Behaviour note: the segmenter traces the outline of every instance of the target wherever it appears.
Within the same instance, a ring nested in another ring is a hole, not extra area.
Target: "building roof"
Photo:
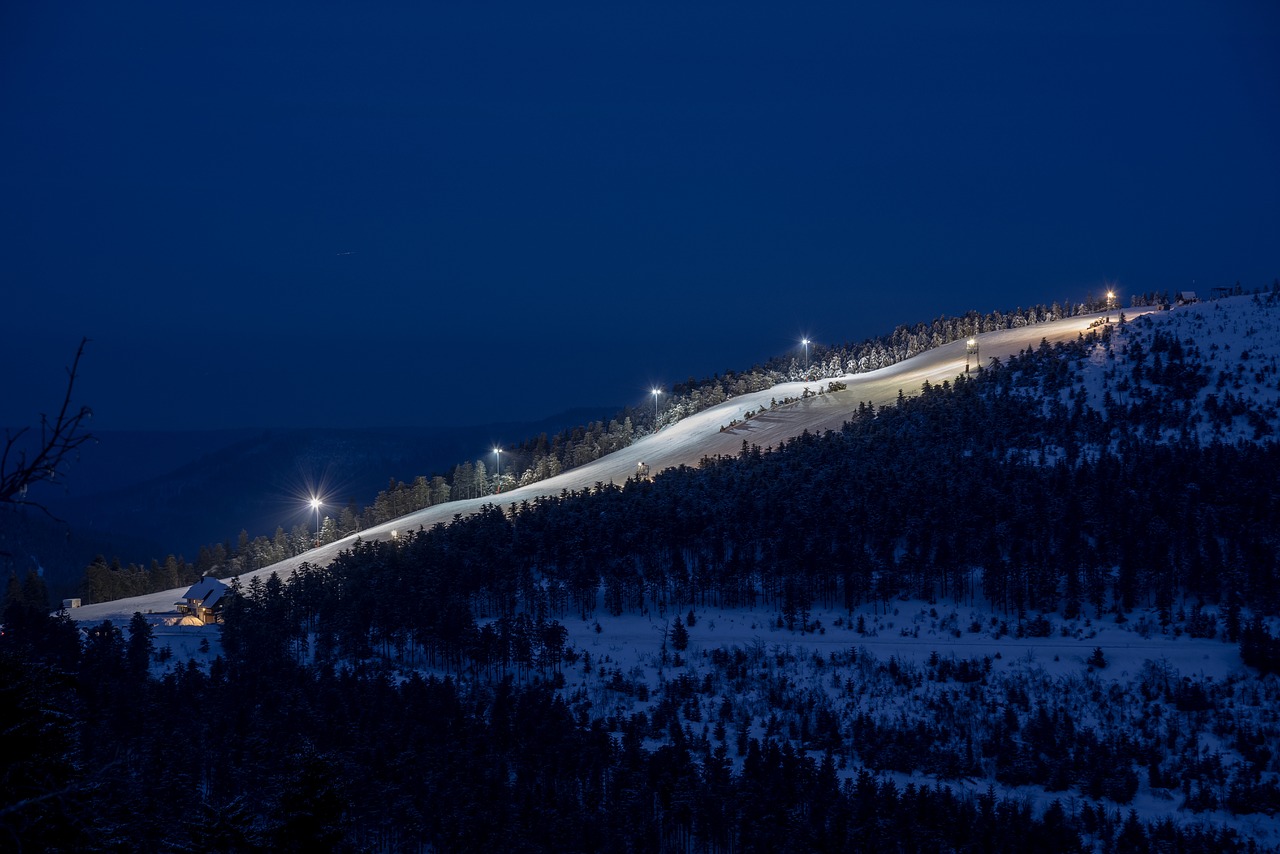
[[[217,588],[213,590],[209,594],[202,602],[203,607],[210,609],[214,608],[229,590],[227,586],[215,581]]]
[[[212,607],[225,593],[230,588],[212,576],[204,576],[184,594],[183,598],[187,600],[201,602],[207,607]]]

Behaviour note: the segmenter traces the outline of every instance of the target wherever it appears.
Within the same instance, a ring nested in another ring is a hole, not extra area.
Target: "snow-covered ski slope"
[[[880,407],[896,400],[900,391],[907,396],[918,393],[926,381],[934,385],[965,373],[967,343],[961,339],[880,370],[837,378],[848,387],[769,410],[770,401],[801,397],[806,388],[814,392],[826,388],[829,380],[782,383],[767,390],[738,396],[681,421],[601,459],[504,494],[435,505],[240,577],[242,581],[276,572],[285,577],[303,562],[325,565],[359,538],[366,540],[388,540],[395,531],[406,531],[450,521],[456,514],[467,515],[487,504],[506,505],[606,483],[623,484],[645,462],[653,475],[679,465],[696,465],[703,457],[738,454],[744,440],[765,449],[807,431],[817,433],[840,428],[863,401]],[[1102,317],[1118,321],[1120,311],[1111,311],[977,335],[980,358],[985,365],[994,357],[1003,360],[1046,339],[1050,344],[1074,340]],[[127,620],[134,612],[153,613],[170,612],[185,588],[82,607],[69,612],[78,621]],[[1123,311],[1129,320],[1154,311],[1150,308],[1131,308]],[[740,422],[735,428],[720,431],[736,419]],[[762,413],[743,421],[748,411]]]

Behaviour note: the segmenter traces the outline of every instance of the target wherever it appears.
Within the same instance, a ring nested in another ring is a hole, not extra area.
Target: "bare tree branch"
[[[49,512],[40,502],[28,499],[27,492],[30,486],[43,481],[52,481],[72,460],[81,446],[97,439],[85,429],[85,423],[92,418],[92,410],[85,405],[73,411],[72,399],[79,363],[89,339],[83,338],[78,347],[72,366],[67,369],[68,379],[63,400],[57,415],[52,421],[42,412],[40,416],[40,432],[38,445],[33,448],[31,438],[24,439],[31,427],[24,427],[13,433],[6,427],[3,451],[0,455],[0,504],[25,504]]]

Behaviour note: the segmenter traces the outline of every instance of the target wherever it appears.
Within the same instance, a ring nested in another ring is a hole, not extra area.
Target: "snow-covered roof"
[[[207,607],[211,607],[228,589],[225,584],[210,576],[202,578],[184,594],[183,598],[189,601],[196,601],[201,602]]]
[[[214,608],[227,592],[229,588],[220,582],[215,581],[216,586],[202,602],[203,607],[211,609]]]

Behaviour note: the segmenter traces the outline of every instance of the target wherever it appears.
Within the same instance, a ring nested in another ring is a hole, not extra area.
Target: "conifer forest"
[[[383,540],[358,540],[331,562],[229,581],[234,594],[197,655],[173,654],[141,612],[126,624],[75,624],[64,611],[50,616],[37,584],[10,583],[0,641],[0,702],[6,757],[0,784],[0,837],[6,850],[397,851],[1256,851],[1280,845],[1280,449],[1277,417],[1280,293],[1240,296],[1226,320],[1204,305],[1180,324],[1105,322],[1070,344],[1042,345],[879,406],[860,405],[839,430],[814,433],[634,479],[502,505]],[[1204,329],[1243,316],[1255,331],[1242,339],[1212,338]],[[1163,650],[1189,650],[1233,667],[1191,666]],[[657,638],[651,652],[629,648],[635,626]]]

